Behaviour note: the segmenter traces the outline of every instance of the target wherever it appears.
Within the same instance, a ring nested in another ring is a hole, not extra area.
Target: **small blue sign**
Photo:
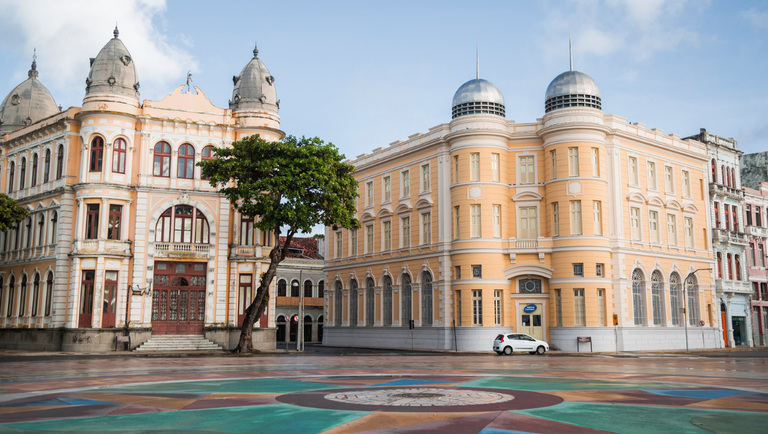
[[[530,305],[525,306],[523,310],[526,313],[531,313],[537,310],[537,305],[533,304],[528,304]]]

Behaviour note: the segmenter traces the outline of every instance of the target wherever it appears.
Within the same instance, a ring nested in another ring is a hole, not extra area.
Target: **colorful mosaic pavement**
[[[179,370],[175,373],[136,372],[130,375],[111,375],[0,383],[0,433],[57,432],[99,433],[119,432],[254,433],[459,433],[501,434],[506,433],[709,433],[764,433],[768,424],[768,391],[764,380],[748,383],[759,388],[740,387],[741,379],[706,376],[600,374],[557,370],[423,369],[390,367],[386,369],[378,364],[370,369],[301,369],[280,373],[267,363],[264,369],[219,369],[189,373]]]

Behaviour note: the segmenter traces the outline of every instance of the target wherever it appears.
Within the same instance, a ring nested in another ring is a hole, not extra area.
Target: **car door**
[[[522,351],[531,351],[535,350],[536,340],[530,336],[524,334],[520,334],[521,350]]]

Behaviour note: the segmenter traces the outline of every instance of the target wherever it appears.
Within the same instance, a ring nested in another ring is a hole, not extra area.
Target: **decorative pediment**
[[[690,204],[686,204],[684,208],[684,211],[691,212],[698,212],[698,208],[692,203],[688,203]]]
[[[664,203],[662,199],[657,196],[651,196],[648,200],[648,204],[650,205],[662,207],[664,206]]]
[[[682,209],[682,207],[680,203],[676,200],[672,199],[673,200],[669,200],[666,205],[669,208],[678,209]]]
[[[382,207],[377,214],[377,217],[380,218],[388,216],[392,214],[390,209],[383,207]]]
[[[418,200],[414,206],[414,207],[418,209],[420,208],[431,207],[433,204],[431,198],[421,198],[423,199]]]
[[[512,279],[519,276],[525,276],[529,275],[540,276],[548,279],[552,277],[554,269],[542,265],[532,264],[523,264],[519,265],[515,265],[502,270],[506,279]]]
[[[370,211],[366,211],[362,214],[361,219],[362,221],[371,220],[375,218],[375,217]]]
[[[543,199],[542,195],[536,192],[532,191],[523,191],[513,196],[512,199],[513,201],[534,200],[539,201]]]
[[[401,203],[401,204],[397,206],[394,212],[397,213],[409,212],[413,209],[410,205],[409,203]]]
[[[647,202],[647,198],[642,194],[638,192],[631,192],[627,197],[628,200],[632,202],[636,202],[645,203]]]

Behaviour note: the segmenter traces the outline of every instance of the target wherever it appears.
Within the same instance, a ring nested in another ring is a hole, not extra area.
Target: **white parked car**
[[[549,346],[547,342],[540,340],[538,340],[526,334],[518,333],[505,334],[499,334],[493,342],[493,350],[499,355],[509,355],[513,352],[527,352],[530,354],[537,354],[542,355],[549,350]]]

